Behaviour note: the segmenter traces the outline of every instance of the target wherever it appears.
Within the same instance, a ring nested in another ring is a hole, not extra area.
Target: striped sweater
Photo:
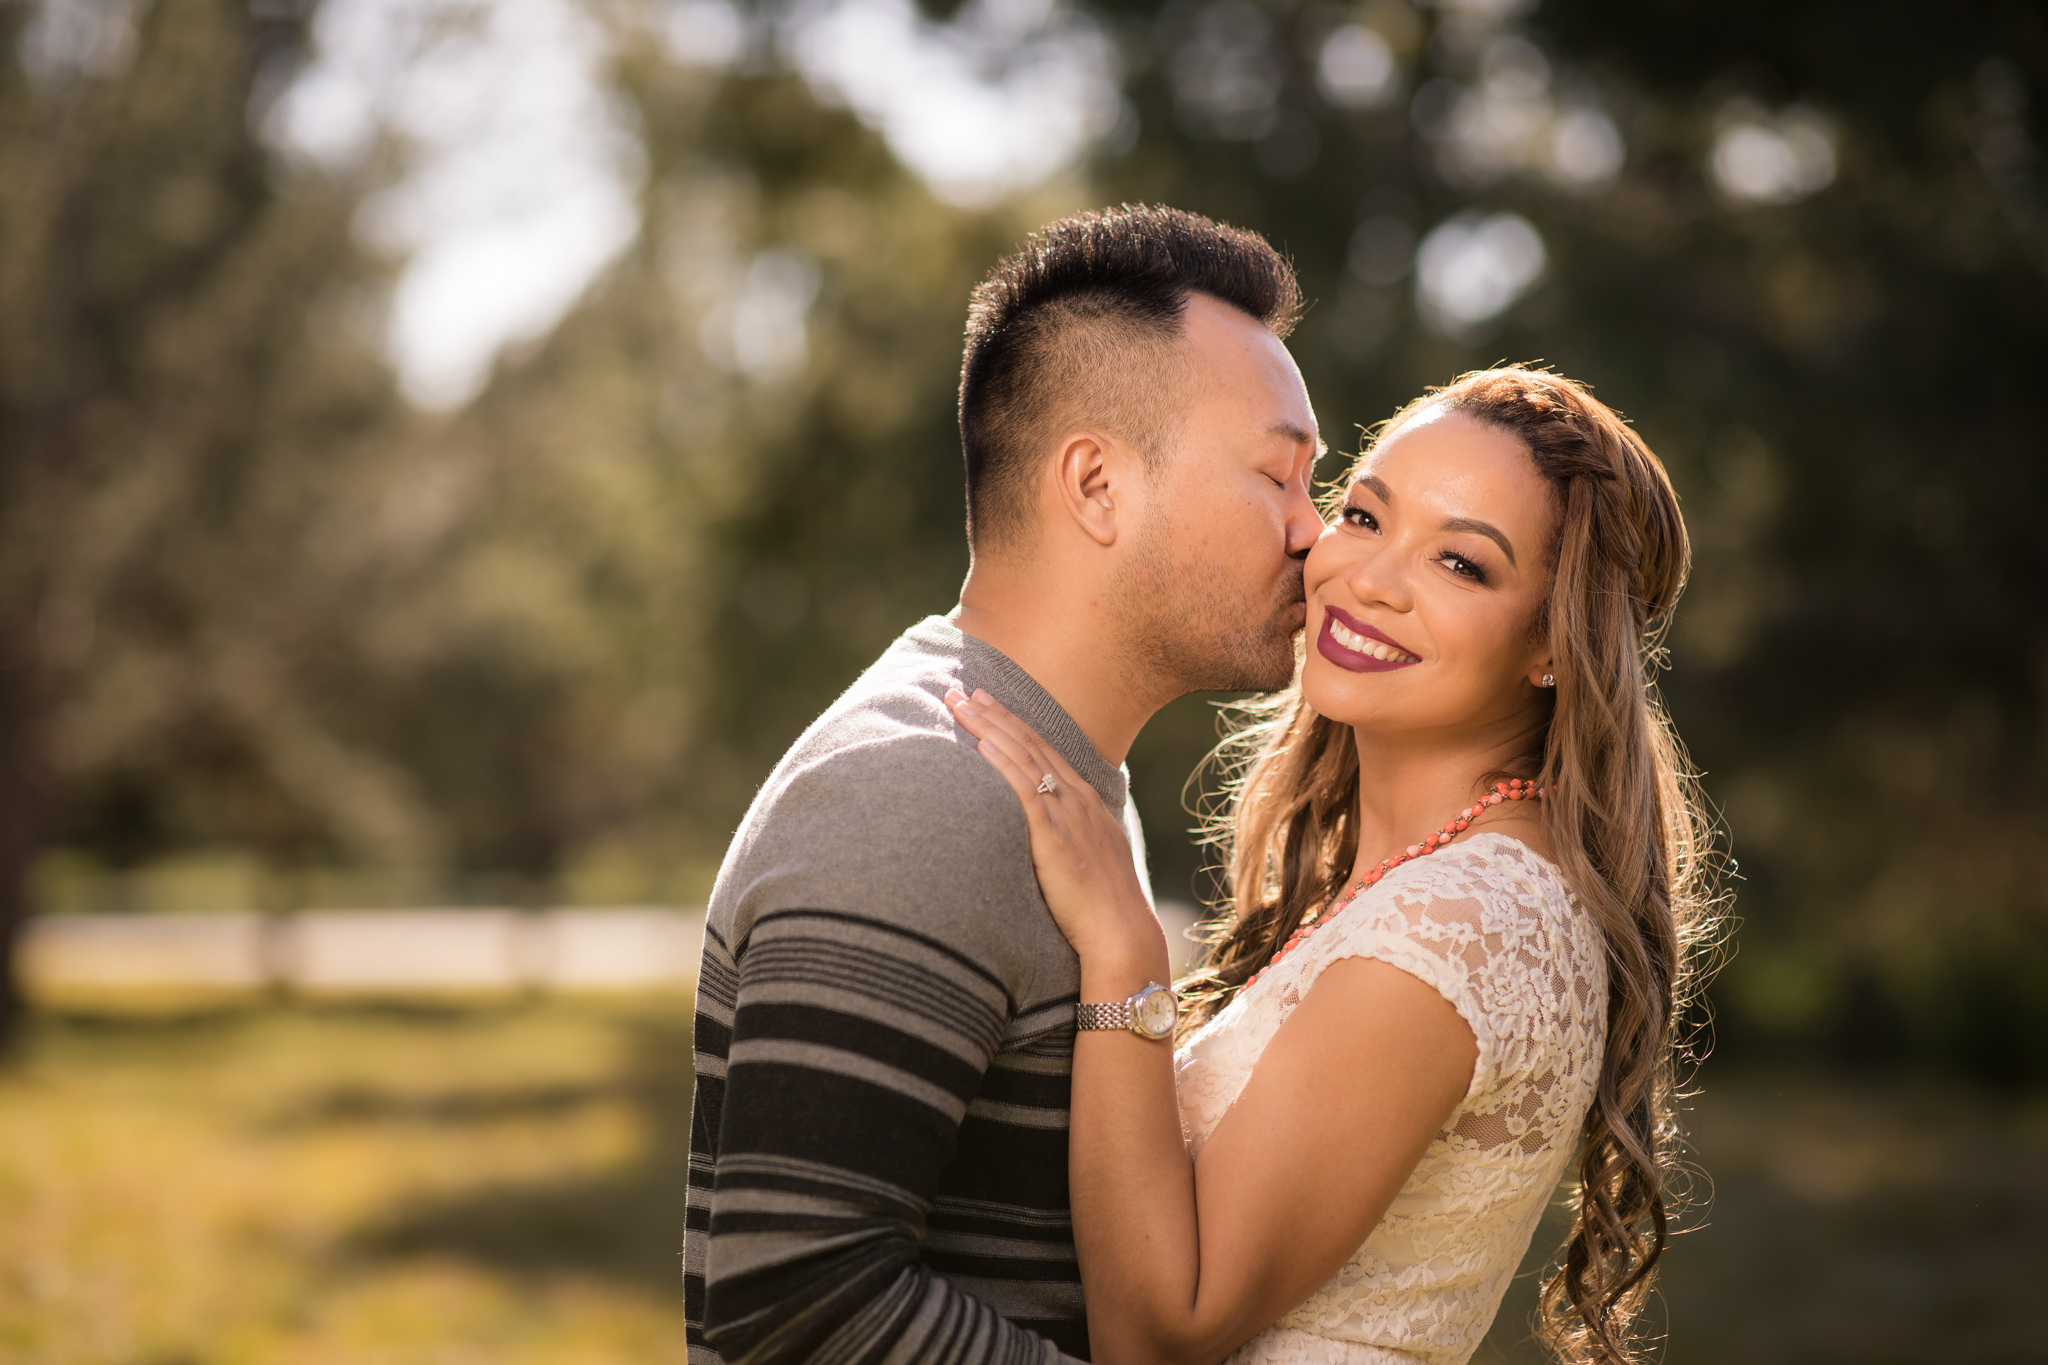
[[[1073,1243],[1066,1171],[1068,1108],[1078,964],[1039,895],[1018,800],[943,707],[946,687],[986,688],[1058,748],[1124,822],[1143,858],[1124,773],[1106,762],[1051,697],[1007,656],[934,617],[909,630],[791,748],[759,793],[728,852],[710,902],[696,1010],[696,1073],[684,1270],[691,1365],[904,1362],[1019,1365],[1087,1356],[1087,1331]]]

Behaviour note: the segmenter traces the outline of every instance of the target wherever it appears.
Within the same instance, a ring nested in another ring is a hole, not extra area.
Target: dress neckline
[[[1467,848],[1480,839],[1490,838],[1514,844],[1540,863],[1562,885],[1564,881],[1562,870],[1554,860],[1543,854],[1525,841],[1501,831],[1488,830],[1475,832],[1465,843]]]
[[[1577,910],[1578,900],[1557,864],[1523,840],[1502,832],[1489,830],[1475,832],[1469,837],[1425,858],[1412,860],[1391,872],[1379,882],[1360,888],[1326,917],[1332,920],[1347,912],[1370,891],[1387,885],[1401,869],[1427,866],[1434,859],[1474,849],[1481,839],[1493,839],[1512,845],[1534,860],[1556,885],[1566,903]]]

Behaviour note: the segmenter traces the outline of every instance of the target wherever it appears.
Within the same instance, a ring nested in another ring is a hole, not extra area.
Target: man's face
[[[1141,664],[1181,693],[1203,690],[1272,690],[1287,685],[1294,674],[1296,638],[1304,626],[1303,560],[1324,527],[1309,493],[1313,464],[1321,448],[1314,415],[1298,370],[1280,339],[1258,321],[1208,296],[1195,294],[1184,318],[1185,375],[1179,395],[1178,440],[1161,458],[1148,486],[1146,511],[1119,593],[1133,620]]]

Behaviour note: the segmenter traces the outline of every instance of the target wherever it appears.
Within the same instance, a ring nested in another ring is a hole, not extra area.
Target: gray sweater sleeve
[[[791,781],[777,802],[774,846],[740,862],[746,885],[720,889],[743,898],[744,941],[706,944],[704,992],[731,994],[730,1008],[700,1012],[699,1029],[730,1027],[722,1086],[700,1089],[699,1124],[716,1124],[715,1159],[702,1290],[703,1340],[731,1365],[780,1365],[825,1358],[850,1361],[912,1360],[939,1365],[1050,1365],[1068,1358],[929,1268],[919,1253],[941,1174],[954,1153],[960,1128],[1033,971],[1015,916],[1033,912],[990,869],[1015,866],[1026,835],[1014,797],[972,751],[937,738],[840,755]]]

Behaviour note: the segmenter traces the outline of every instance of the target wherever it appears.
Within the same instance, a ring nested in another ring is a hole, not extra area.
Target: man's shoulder
[[[763,787],[763,796],[779,806],[851,799],[896,810],[941,809],[964,802],[985,811],[992,806],[1015,805],[1015,797],[944,703],[945,690],[960,683],[958,669],[946,669],[944,659],[919,654],[904,660],[901,641],[815,721],[785,755]]]
[[[1016,795],[935,697],[927,714],[903,697],[888,697],[888,707],[867,707],[825,719],[800,750],[793,750],[765,787],[742,835],[750,841],[785,845],[777,857],[825,857],[865,864],[884,857],[903,870],[935,873],[952,864],[985,865],[989,857],[1029,860],[1028,835]]]
[[[1034,924],[1051,930],[1032,871],[1027,830],[1018,798],[944,706],[943,693],[953,683],[938,652],[897,649],[884,656],[793,745],[764,784],[727,854],[710,906],[714,925],[738,942],[762,916],[785,909],[838,910],[931,936],[972,955],[988,954],[1007,981],[1032,973]]]

